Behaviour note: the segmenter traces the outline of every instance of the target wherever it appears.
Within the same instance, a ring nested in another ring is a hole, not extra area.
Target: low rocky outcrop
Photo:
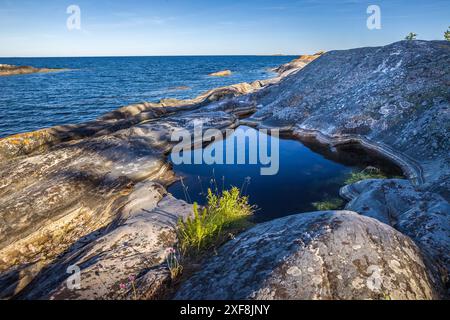
[[[171,87],[167,90],[172,91],[184,91],[192,89],[191,87],[187,86],[174,86],[176,87]]]
[[[288,63],[282,65],[278,67],[273,69],[272,71],[279,73],[278,74],[286,76],[295,71],[301,70],[303,68],[311,62],[318,58],[323,54],[326,52],[324,51],[320,51],[312,55],[302,55]]]
[[[391,226],[412,239],[435,261],[441,273],[442,281],[449,283],[450,257],[449,253],[450,243],[450,204],[438,194],[424,191],[414,186],[407,180],[393,179],[386,180],[365,180],[344,187],[341,192],[344,197],[351,200],[345,207],[349,210],[355,211],[363,215],[371,217]]]
[[[298,215],[257,226],[219,250],[219,255],[208,262],[206,268],[184,285],[177,297],[197,298],[204,292],[212,297],[353,299],[358,298],[428,299],[441,297],[441,282],[448,273],[449,234],[448,229],[448,202],[450,194],[449,123],[450,43],[441,41],[408,41],[381,47],[327,52],[303,68],[285,72],[277,78],[215,89],[191,100],[166,100],[123,107],[88,123],[50,128],[0,139],[0,298],[134,298],[134,291],[118,292],[118,285],[130,275],[136,276],[138,298],[159,298],[170,280],[162,249],[175,243],[173,222],[189,213],[189,206],[165,193],[164,187],[174,179],[166,156],[173,146],[169,136],[177,130],[193,130],[193,121],[202,121],[204,130],[232,128],[244,123],[252,126],[277,128],[299,137],[311,137],[333,150],[335,146],[357,143],[388,157],[403,169],[411,184],[397,181],[362,182],[342,190],[351,201],[347,208],[372,218],[348,212],[329,212]],[[230,263],[221,267],[231,272],[227,279],[237,281],[224,284],[224,290],[206,278],[205,286],[198,281],[211,272],[220,261]],[[67,292],[67,268],[76,264],[82,271],[82,289]],[[188,286],[206,289],[200,293],[188,292]],[[131,256],[135,249],[142,253],[139,257]],[[250,274],[243,267],[261,271]],[[266,239],[275,239],[276,248]],[[311,248],[321,248],[316,255]],[[210,291],[213,287],[219,290],[217,294]],[[236,260],[226,256],[236,254]]]
[[[210,73],[209,76],[218,77],[222,77],[229,76],[233,73],[232,72],[231,70],[222,70],[224,71],[213,72],[215,73]]]
[[[0,76],[20,75],[21,74],[43,73],[62,71],[64,69],[37,68],[29,66],[17,66],[5,64],[0,64]]]
[[[410,239],[379,221],[347,211],[329,211],[294,215],[258,225],[225,244],[218,252],[216,256],[205,262],[200,271],[182,285],[175,298],[192,300],[201,299],[345,299],[428,299],[438,298],[441,290],[440,284],[430,274],[420,251]]]

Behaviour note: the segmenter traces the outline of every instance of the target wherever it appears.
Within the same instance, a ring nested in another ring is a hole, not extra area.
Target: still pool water
[[[313,143],[306,145],[297,140],[285,138],[268,137],[268,139],[278,139],[279,145],[279,171],[277,175],[265,176],[260,174],[261,164],[236,164],[232,165],[222,164],[189,164],[173,165],[173,169],[177,175],[183,178],[183,182],[179,181],[171,185],[168,189],[175,197],[205,205],[205,193],[208,188],[228,189],[232,186],[243,187],[243,191],[249,198],[250,203],[258,207],[254,217],[257,222],[265,221],[291,214],[317,210],[312,203],[335,198],[339,198],[339,190],[352,171],[365,169],[368,165],[380,168],[389,175],[399,174],[399,169],[386,161],[355,147],[333,150]],[[237,138],[233,135],[222,141],[215,141],[203,150],[209,151],[217,144],[229,143],[233,138],[235,142]],[[235,144],[235,156],[239,147],[244,149],[248,160],[249,144],[239,145]],[[240,129],[257,131],[255,129],[241,126]],[[255,132],[260,136],[264,133]],[[273,154],[269,147],[269,154]],[[193,151],[189,154],[193,158]]]

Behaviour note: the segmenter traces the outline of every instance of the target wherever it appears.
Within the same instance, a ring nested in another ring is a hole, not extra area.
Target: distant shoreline
[[[62,71],[69,70],[67,69],[63,69],[41,68],[37,68],[30,66],[19,66],[4,64],[0,64],[0,76],[9,76],[26,74],[41,73],[46,73]]]

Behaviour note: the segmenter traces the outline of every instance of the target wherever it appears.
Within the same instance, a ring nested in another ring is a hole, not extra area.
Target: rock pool
[[[271,144],[271,139],[279,139],[279,172],[274,175],[261,175],[261,164],[248,164],[249,154],[249,148],[248,139],[244,145],[236,143],[234,149],[236,158],[237,148],[243,148],[247,159],[246,164],[173,164],[173,170],[182,180],[175,182],[167,190],[176,197],[190,202],[205,203],[205,194],[208,188],[221,190],[236,186],[242,189],[243,193],[249,197],[249,202],[258,207],[255,214],[255,220],[259,222],[265,221],[296,213],[316,210],[319,202],[329,201],[336,202],[339,198],[339,190],[352,173],[362,170],[369,166],[378,167],[386,176],[401,175],[400,169],[388,161],[353,145],[342,147],[338,149],[318,144],[312,141],[301,141],[288,137],[282,137],[278,138],[269,136],[269,154],[272,155]],[[215,144],[225,144],[231,139],[237,139],[234,133],[225,139],[213,142],[202,150],[213,148]],[[266,134],[245,126],[240,126],[239,129],[255,131],[258,136]],[[195,151],[190,152],[191,159]],[[173,153],[169,158],[172,162]]]

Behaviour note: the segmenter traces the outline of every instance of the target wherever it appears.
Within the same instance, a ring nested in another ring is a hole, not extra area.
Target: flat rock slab
[[[441,284],[430,275],[418,247],[407,237],[379,221],[347,211],[330,211],[300,214],[271,221],[257,226],[240,235],[222,247],[216,256],[205,262],[200,271],[185,283],[176,294],[176,299],[363,299],[429,299],[438,298],[442,289]]]

